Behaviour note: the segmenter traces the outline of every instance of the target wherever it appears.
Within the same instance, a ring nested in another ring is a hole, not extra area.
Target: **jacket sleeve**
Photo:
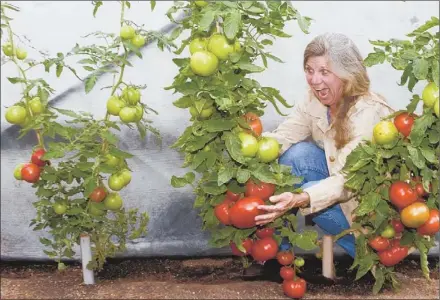
[[[304,189],[310,196],[310,206],[301,210],[304,215],[317,212],[339,202],[345,202],[349,200],[354,196],[353,192],[345,189],[344,185],[346,180],[344,176],[341,172],[345,164],[347,156],[364,140],[371,140],[373,135],[373,128],[381,119],[382,115],[377,108],[373,106],[356,113],[350,119],[352,127],[353,136],[352,140],[339,150],[337,158],[339,169],[333,170],[329,177],[320,181],[314,185]]]
[[[272,132],[267,132],[263,133],[263,136],[268,137],[272,137],[276,139],[281,145],[281,154],[285,152],[291,145],[307,139],[311,134],[311,119],[306,112],[307,98],[306,100],[295,105],[292,113]]]

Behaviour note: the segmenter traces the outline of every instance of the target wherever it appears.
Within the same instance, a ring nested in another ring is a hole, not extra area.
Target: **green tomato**
[[[278,158],[280,150],[280,146],[277,140],[273,138],[267,137],[263,137],[258,144],[258,151],[257,156],[261,162],[265,162],[266,163],[271,162]]]
[[[132,178],[131,172],[127,169],[123,170],[120,174],[120,175],[123,179],[125,184],[125,186],[129,184],[131,182]]]
[[[222,60],[226,60],[229,56],[229,54],[234,52],[234,45],[229,44],[226,37],[223,35],[219,34],[215,34],[210,37],[210,38],[208,42],[208,51],[212,52],[218,59]]]
[[[16,55],[17,59],[22,60],[23,60],[27,57],[27,53],[25,49],[19,48],[17,48],[16,51]]]
[[[145,38],[143,36],[139,35],[135,35],[131,40],[131,42],[135,47],[139,48],[145,45]]]
[[[120,32],[120,37],[123,39],[132,39],[135,35],[135,30],[132,26],[128,25],[125,25],[121,27]]]
[[[121,176],[120,175],[115,173],[110,176],[108,180],[108,187],[114,191],[120,191],[125,185],[125,179]]]
[[[136,115],[135,122],[139,122],[143,117],[144,111],[143,107],[139,104],[138,105],[137,104],[135,108],[136,110]]]
[[[110,193],[103,202],[106,208],[110,210],[116,211],[120,209],[122,206],[123,202],[119,194],[117,193]]]
[[[303,258],[299,257],[297,258],[296,258],[294,262],[295,266],[300,267],[304,266],[305,262]]]
[[[24,124],[25,120],[26,122],[27,113],[25,108],[21,106],[15,105],[10,107],[9,107],[6,112],[5,117],[8,122],[12,124],[19,125]]]
[[[438,118],[439,116],[440,118],[439,112],[439,108],[440,110],[439,105],[440,105],[439,102],[439,98],[437,98],[434,104],[434,112]]]
[[[120,164],[121,160],[117,157],[110,154],[106,154],[105,159],[105,164],[111,167],[116,167]]]
[[[256,138],[252,135],[244,132],[239,132],[238,136],[241,141],[241,151],[244,157],[254,157],[256,154],[258,150],[258,142]]]
[[[125,88],[122,93],[123,97],[128,103],[132,105],[136,105],[140,100],[141,95],[140,94],[139,90],[134,88]]]
[[[23,167],[26,164],[22,163],[18,165],[17,165],[15,169],[14,170],[14,176],[16,180],[22,180],[22,178],[21,171]]]
[[[10,57],[13,56],[13,52],[12,45],[11,43],[7,43],[3,45],[2,50],[3,48],[3,52],[6,56]]]
[[[236,40],[234,44],[234,52],[240,52],[242,48],[241,49],[241,45],[239,41],[240,40]]]
[[[208,5],[208,2],[206,1],[195,1],[193,2],[197,5],[196,6],[200,7],[204,7]]]
[[[206,50],[208,40],[204,38],[195,38],[194,41],[193,39],[189,45],[189,50],[191,55],[198,51]]]
[[[43,112],[43,106],[41,102],[39,97],[34,97],[34,98],[30,100],[28,104],[30,109],[34,115],[37,115]]]
[[[389,226],[388,224],[382,232],[381,231],[381,236],[385,238],[387,238],[389,239],[394,237],[395,235],[395,230],[393,226],[389,224]]]
[[[104,203],[100,202],[101,203],[94,202],[90,202],[89,205],[89,213],[94,216],[102,216],[106,214],[105,206]]]
[[[67,205],[64,203],[61,202],[57,202],[53,204],[53,208],[56,214],[60,215],[64,214],[67,210]]]
[[[211,75],[217,70],[218,66],[218,58],[212,53],[211,52],[202,50],[203,51],[198,51],[191,55],[190,62],[190,67],[193,72],[197,75],[202,76],[209,76]]]
[[[439,88],[434,82],[430,82],[430,83],[426,85],[422,93],[422,98],[425,106],[430,108],[433,107],[436,100],[439,99]]]
[[[107,110],[110,115],[119,116],[121,109],[125,107],[125,103],[122,100],[115,96],[111,96],[108,100],[107,103],[106,108],[107,106]]]
[[[374,142],[379,145],[386,145],[391,143],[398,139],[399,135],[398,129],[396,127],[392,121],[388,121],[384,120],[385,121],[381,121],[376,124],[373,130],[373,134]]]
[[[132,107],[125,107],[123,108],[122,108],[119,114],[120,120],[125,123],[135,122],[136,118],[136,112],[137,114],[136,108]]]
[[[202,110],[200,113],[200,115],[196,108],[197,107],[193,106],[191,107],[190,108],[190,112],[191,116],[198,118],[202,120],[207,119],[214,113],[214,108],[213,106],[206,108],[202,109]]]

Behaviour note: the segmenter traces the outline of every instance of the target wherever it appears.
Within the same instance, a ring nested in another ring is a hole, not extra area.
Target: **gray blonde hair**
[[[304,56],[303,65],[304,69],[310,57],[323,56],[327,58],[332,72],[338,76],[343,82],[343,98],[338,104],[337,114],[333,124],[335,131],[335,135],[336,147],[339,149],[346,145],[351,139],[351,131],[348,125],[348,112],[360,97],[370,93],[370,80],[361,54],[354,42],[345,35],[338,33],[325,33],[314,38],[307,46],[304,52]]]

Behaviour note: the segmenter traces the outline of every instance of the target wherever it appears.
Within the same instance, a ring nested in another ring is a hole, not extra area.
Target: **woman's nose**
[[[319,73],[316,73],[312,75],[311,78],[310,82],[314,85],[320,84],[322,82],[322,78]]]

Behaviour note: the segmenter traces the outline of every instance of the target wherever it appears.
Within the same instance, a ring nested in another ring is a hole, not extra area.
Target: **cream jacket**
[[[347,157],[363,139],[371,140],[375,124],[394,111],[380,95],[372,93],[370,95],[360,98],[348,113],[350,125],[352,129],[352,140],[342,148],[338,150],[333,139],[334,131],[327,118],[327,107],[323,105],[312,94],[304,101],[295,105],[293,111],[279,127],[272,132],[265,133],[262,135],[273,137],[282,145],[281,153],[285,152],[291,145],[311,138],[317,145],[325,151],[327,164],[330,176],[311,187],[304,189],[310,196],[310,206],[301,210],[303,215],[315,213],[339,202],[348,222],[352,225],[352,213],[358,203],[352,192],[344,188],[345,179],[341,171],[345,164]]]

